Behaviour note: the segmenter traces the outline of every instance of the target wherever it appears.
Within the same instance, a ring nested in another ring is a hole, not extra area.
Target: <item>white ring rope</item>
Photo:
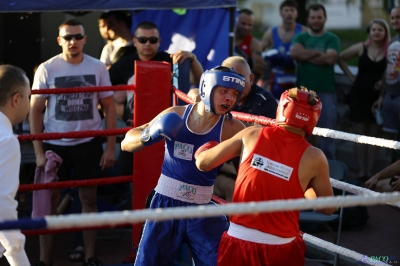
[[[249,214],[263,212],[285,211],[318,209],[343,206],[344,207],[363,205],[364,206],[382,203],[400,202],[400,192],[387,193],[371,196],[362,195],[360,196],[352,196],[322,197],[311,200],[304,199],[286,200],[275,200],[258,202],[240,203],[232,203],[221,205],[210,205],[183,207],[170,208],[150,210],[151,209],[143,210],[126,211],[120,212],[108,212],[84,214],[77,215],[49,216],[45,217],[48,229],[53,229],[72,228],[78,225],[82,227],[127,224],[141,222],[147,220],[158,221],[175,219],[190,218],[209,217],[221,215],[244,214]]]
[[[340,139],[344,140],[351,141],[362,144],[368,144],[393,149],[400,150],[400,142],[391,140],[366,136],[338,131],[330,129],[322,128],[315,127],[313,131],[313,135],[323,136],[324,137],[328,137],[336,139]]]
[[[385,263],[380,261],[374,261],[370,259],[365,255],[356,252],[348,249],[323,240],[308,234],[304,233],[303,236],[304,241],[306,241],[313,244],[317,246],[333,252],[353,259],[359,262],[362,262],[371,265],[389,265]]]
[[[331,178],[330,177],[331,186],[354,194],[356,195],[375,196],[383,194],[378,192],[377,192],[364,188],[354,185],[344,182]],[[395,203],[389,204],[395,206],[400,207],[400,202]]]

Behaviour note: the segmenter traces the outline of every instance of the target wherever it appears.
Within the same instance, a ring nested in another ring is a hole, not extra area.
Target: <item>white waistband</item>
[[[171,178],[161,174],[157,185],[155,189],[156,192],[174,199],[186,202],[200,204],[205,204],[210,203],[213,192],[213,186],[202,186],[190,184]]]
[[[256,243],[263,244],[280,245],[289,243],[295,239],[295,237],[288,238],[284,238],[274,235],[259,231],[259,230],[248,228],[231,222],[228,230],[227,234],[233,237],[243,240]]]

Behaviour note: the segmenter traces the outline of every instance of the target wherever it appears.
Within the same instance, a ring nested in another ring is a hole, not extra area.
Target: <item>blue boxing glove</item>
[[[293,68],[295,67],[294,62],[290,55],[290,52],[281,53],[276,49],[271,49],[264,53],[263,52],[263,57],[264,61],[266,61],[270,62],[271,66],[274,67]]]
[[[174,112],[170,112],[165,114],[161,116],[156,120],[148,127],[143,130],[141,134],[141,141],[144,146],[149,146],[155,143],[164,140],[166,137],[170,140],[175,139],[179,135],[183,128],[184,123],[180,116]]]

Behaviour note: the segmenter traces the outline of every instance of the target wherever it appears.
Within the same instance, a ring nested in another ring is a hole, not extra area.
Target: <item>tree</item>
[[[307,15],[306,8],[307,0],[296,0],[296,1],[298,5],[298,15],[297,22],[303,25],[307,25]]]

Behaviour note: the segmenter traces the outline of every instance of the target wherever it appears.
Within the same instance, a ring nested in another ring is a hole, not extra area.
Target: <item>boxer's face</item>
[[[233,107],[236,102],[239,93],[236,89],[226,88],[221,86],[217,86],[214,90],[213,95],[212,94],[213,100],[214,112],[218,115],[222,115],[230,111]]]

